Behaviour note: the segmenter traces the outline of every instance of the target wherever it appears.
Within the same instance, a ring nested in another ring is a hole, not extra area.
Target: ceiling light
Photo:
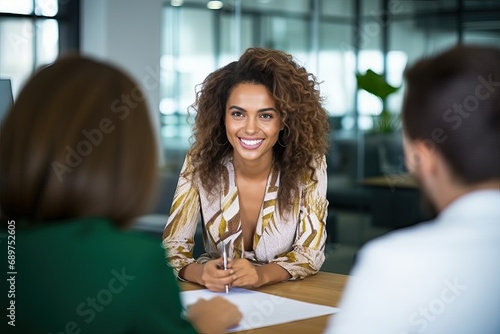
[[[216,10],[221,9],[223,6],[224,5],[222,1],[209,1],[207,4],[207,8],[209,9]]]
[[[185,0],[171,0],[171,6],[182,6],[184,1]]]

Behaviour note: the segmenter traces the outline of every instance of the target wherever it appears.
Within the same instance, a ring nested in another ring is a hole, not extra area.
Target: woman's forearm
[[[204,283],[201,278],[202,276],[203,270],[203,266],[205,265],[195,262],[186,266],[179,271],[179,277],[187,281],[199,284],[200,285],[204,285]]]
[[[260,266],[255,266],[259,277],[259,281],[258,286],[262,286],[268,284],[281,282],[289,279],[291,276],[288,271],[287,271],[279,265],[275,263],[271,263]]]

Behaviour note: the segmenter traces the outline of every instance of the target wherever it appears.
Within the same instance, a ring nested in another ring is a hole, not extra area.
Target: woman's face
[[[247,161],[272,160],[272,149],[278,139],[279,133],[283,126],[281,120],[280,115],[276,109],[275,102],[264,85],[258,84],[241,83],[234,87],[229,97],[226,105],[225,118],[226,135],[234,150],[234,158],[238,160]]]

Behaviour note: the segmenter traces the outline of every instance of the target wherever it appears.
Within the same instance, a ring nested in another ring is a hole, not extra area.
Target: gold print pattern
[[[200,215],[203,216],[205,248],[206,253],[196,260],[201,263],[220,256],[217,246],[223,239],[230,243],[230,256],[234,258],[244,257],[251,261],[263,263],[273,262],[281,266],[290,273],[293,279],[300,279],[317,272],[324,261],[324,246],[326,238],[326,231],[325,227],[328,204],[326,197],[326,165],[324,157],[318,164],[315,177],[319,182],[312,182],[308,175],[304,175],[304,184],[299,187],[291,212],[281,217],[277,208],[277,198],[279,186],[279,172],[274,171],[270,173],[260,216],[253,239],[254,252],[244,252],[239,211],[238,191],[235,182],[234,168],[230,160],[226,161],[221,180],[220,194],[213,196],[204,191],[199,183],[186,177],[186,159],[180,178],[164,234],[163,245],[166,251],[167,260],[177,274],[184,266],[195,261],[192,255],[193,241]]]

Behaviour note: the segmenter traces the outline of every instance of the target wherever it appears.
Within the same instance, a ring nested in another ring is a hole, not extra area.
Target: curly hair
[[[233,154],[233,149],[227,139],[224,121],[226,103],[233,89],[240,83],[263,84],[272,96],[285,128],[279,133],[279,141],[273,148],[274,168],[281,171],[278,199],[280,209],[287,211],[292,203],[294,192],[300,184],[308,179],[317,182],[314,178],[315,167],[320,159],[327,153],[329,142],[329,129],[328,114],[322,105],[323,100],[319,91],[319,84],[315,76],[307,72],[305,68],[294,61],[293,57],[283,51],[259,48],[248,48],[237,61],[232,62],[208,75],[201,85],[197,87],[196,100],[190,107],[190,111],[196,112],[193,134],[194,141],[189,153],[192,165],[186,174],[193,173],[200,181],[206,191],[217,189],[224,161]]]

